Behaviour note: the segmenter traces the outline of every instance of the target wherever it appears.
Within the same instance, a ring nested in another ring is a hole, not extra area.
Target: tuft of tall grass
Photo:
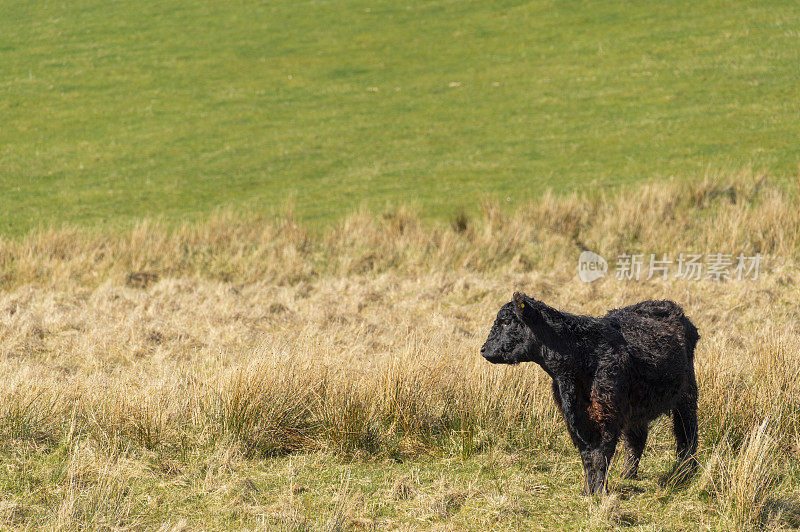
[[[310,379],[311,375],[305,374],[290,366],[279,364],[279,359],[265,359],[261,358],[242,368],[235,369],[225,378],[211,403],[209,417],[212,430],[221,436],[229,436],[244,445],[248,453],[264,455],[282,454],[315,447],[319,432],[319,422],[315,420],[310,409],[317,384]]]
[[[730,521],[733,528],[739,530],[755,527],[765,524],[771,517],[769,513],[772,509],[770,505],[773,491],[779,481],[779,464],[776,460],[778,445],[770,427],[770,418],[765,418],[761,423],[755,426],[739,447],[734,447],[726,437],[714,449],[708,461],[700,481],[701,488],[716,499],[722,512]]]

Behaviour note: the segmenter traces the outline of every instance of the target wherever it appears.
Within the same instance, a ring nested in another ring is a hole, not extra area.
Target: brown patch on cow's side
[[[591,420],[598,424],[603,424],[607,421],[613,419],[617,414],[613,401],[608,400],[604,400],[604,398],[593,393],[590,398],[590,402],[587,411]]]
[[[596,401],[592,400],[590,403],[588,409],[589,417],[596,423],[601,423],[604,418],[604,416],[601,405]]]

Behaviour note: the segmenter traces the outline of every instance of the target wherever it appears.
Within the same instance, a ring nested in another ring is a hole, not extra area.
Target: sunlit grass
[[[170,0],[139,3],[78,0],[65,3],[7,0],[2,3],[0,117],[0,233],[20,235],[41,224],[133,225],[143,216],[163,216],[172,221],[202,218],[216,208],[269,212],[294,200],[299,219],[316,226],[326,225],[364,205],[381,210],[414,203],[425,218],[445,218],[464,210],[473,215],[487,195],[514,207],[551,186],[558,191],[587,190],[652,178],[698,179],[708,168],[719,171],[751,165],[782,179],[797,175],[800,117],[794,96],[798,78],[800,11],[794,2],[550,2],[409,2],[348,0],[335,2]]]
[[[354,214],[326,234],[313,235],[291,219],[225,217],[172,229],[148,222],[126,232],[43,231],[2,245],[0,255],[0,452],[7,467],[0,470],[0,518],[6,526],[63,528],[193,526],[204,528],[283,527],[290,529],[450,524],[475,529],[544,527],[593,528],[631,524],[722,529],[799,524],[798,423],[800,416],[797,277],[800,216],[797,192],[743,173],[726,182],[651,185],[587,197],[543,197],[509,214],[489,203],[481,216],[431,227],[409,210]],[[614,464],[609,499],[587,500],[580,497],[581,467],[550,394],[549,378],[536,366],[494,367],[480,358],[479,349],[497,310],[519,288],[564,309],[592,314],[647,298],[671,298],[680,303],[701,331],[696,363],[700,393],[700,474],[686,487],[662,483],[674,460],[675,447],[667,422],[656,422],[644,456],[642,481],[622,481]],[[588,285],[576,280],[576,257],[585,246],[611,258],[622,252],[761,252],[765,257],[761,277],[748,281],[618,281],[611,276]]]

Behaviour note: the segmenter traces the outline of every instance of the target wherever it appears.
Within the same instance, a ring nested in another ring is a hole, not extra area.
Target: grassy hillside
[[[797,106],[800,15],[796,2],[608,2],[322,1],[218,2],[191,0],[136,2],[86,0],[43,2],[3,0],[0,36],[0,233],[18,235],[41,223],[125,223],[144,215],[181,219],[198,217],[217,207],[268,210],[291,200],[302,220],[325,223],[363,203],[376,208],[412,202],[427,216],[449,215],[463,208],[474,211],[477,200],[487,195],[516,203],[550,186],[560,190],[671,175],[692,179],[711,169],[751,166],[782,176],[797,172],[800,111]]]
[[[795,287],[800,274],[800,197],[758,179],[736,176],[735,183],[657,184],[587,197],[544,196],[511,213],[493,206],[459,226],[433,227],[403,209],[384,216],[354,215],[322,234],[312,234],[292,220],[224,217],[174,230],[146,223],[124,232],[45,231],[0,247],[0,529],[297,530],[528,530],[580,530],[635,526],[642,530],[712,530],[783,529],[800,525],[800,294]],[[610,497],[581,498],[582,467],[551,396],[548,376],[534,364],[498,368],[484,361],[478,352],[498,308],[519,288],[567,311],[594,314],[647,298],[674,298],[702,332],[695,363],[700,391],[700,473],[683,487],[662,482],[673,463],[675,446],[666,418],[655,423],[646,447],[641,480],[621,480],[619,459],[612,467]],[[620,281],[612,275],[588,285],[576,280],[577,257],[584,245],[610,259],[621,253],[763,253],[764,261],[759,279],[722,282],[663,279]]]

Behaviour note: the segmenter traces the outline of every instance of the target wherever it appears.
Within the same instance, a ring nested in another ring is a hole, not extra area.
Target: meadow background
[[[800,183],[798,175],[800,8],[790,2],[307,2],[0,2],[0,527],[9,529],[314,530],[473,529],[780,529],[800,526],[800,290]],[[497,309],[519,289],[568,311],[595,314],[646,298],[671,298],[682,304],[703,335],[695,357],[700,385],[700,474],[686,486],[664,483],[675,449],[667,422],[655,423],[638,481],[622,481],[614,466],[609,497],[581,498],[581,466],[550,397],[548,379],[536,366],[493,367],[478,354]],[[762,253],[762,275],[755,281],[616,280],[612,275],[589,285],[576,280],[576,257],[587,248],[613,261],[619,253]]]
[[[365,205],[378,210],[412,204],[427,218],[446,218],[464,210],[477,215],[482,198],[498,199],[516,205],[550,187],[562,191],[609,186],[656,178],[698,179],[706,173],[752,167],[784,178],[797,172],[800,9],[791,1],[744,2],[420,1],[316,1],[212,2],[204,0],[35,2],[3,0],[0,57],[3,67],[0,88],[0,231],[18,236],[43,223],[131,225],[142,216],[198,220],[216,208],[265,212],[293,200],[299,219],[320,227]]]

